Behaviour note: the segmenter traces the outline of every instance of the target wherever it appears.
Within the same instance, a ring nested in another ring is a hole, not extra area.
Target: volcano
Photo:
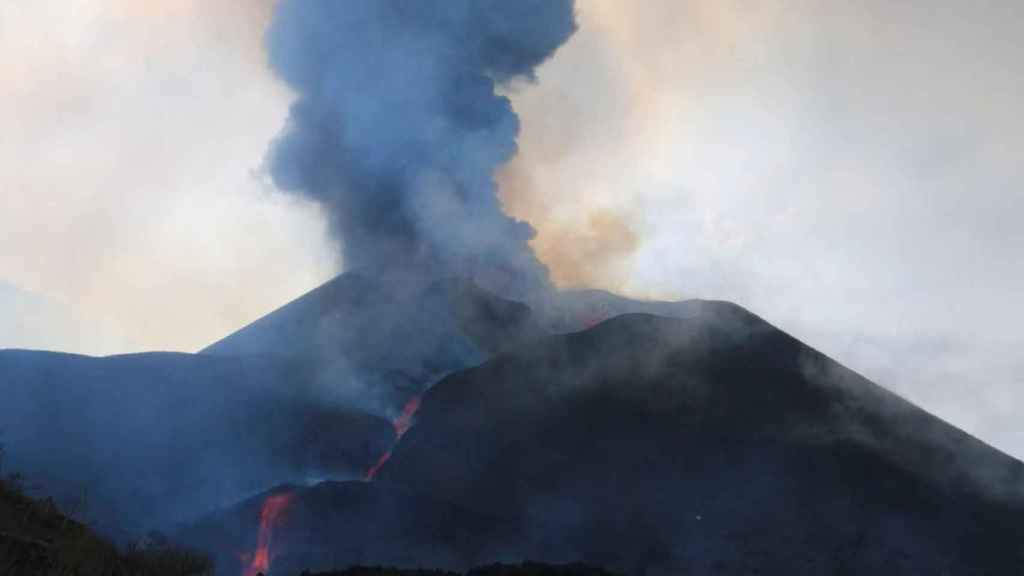
[[[284,555],[269,573],[288,573],[284,567],[328,568],[359,564],[458,569],[489,562],[584,562],[632,574],[879,574],[1015,574],[1024,563],[1024,465],[845,368],[735,304],[709,301],[670,303],[635,302],[600,292],[564,293],[524,305],[495,298],[464,282],[414,289],[407,305],[393,309],[411,313],[424,294],[470,294],[490,312],[456,316],[450,300],[422,307],[424,317],[448,322],[425,333],[424,339],[455,337],[474,342],[464,318],[486,335],[504,326],[500,311],[517,320],[483,360],[454,367],[436,382],[424,382],[421,402],[397,445],[369,483],[330,483],[295,490],[296,513],[280,531]],[[255,538],[254,500],[213,514],[178,534],[185,543],[232,551]],[[345,330],[303,320],[296,305],[278,312],[278,326],[301,326],[319,339]],[[275,325],[263,320],[207,352],[220,354],[226,343],[269,341]]]
[[[102,358],[22,351],[0,351],[7,463],[64,500],[88,493],[88,508],[78,514],[112,533],[140,534],[156,525],[187,547],[205,549],[226,574],[266,571],[270,575],[368,565],[461,570],[497,562],[584,563],[628,574],[922,574],[1016,574],[1024,564],[1024,465],[847,369],[737,305],[717,301],[639,302],[597,291],[548,293],[527,302],[508,301],[459,278],[422,280],[349,272],[196,354],[147,354]]]

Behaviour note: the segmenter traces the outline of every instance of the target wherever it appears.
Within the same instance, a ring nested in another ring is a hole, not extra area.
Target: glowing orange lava
[[[401,413],[395,420],[393,424],[398,439],[400,439],[411,426],[413,417],[420,407],[420,397],[414,396],[405,404]]]
[[[412,425],[413,419],[420,406],[420,397],[414,396],[404,405],[400,415],[392,422],[396,435],[395,443],[397,443]],[[392,454],[391,450],[387,450],[367,472],[365,478],[368,481],[372,481],[382,466],[391,458]]]
[[[255,576],[261,573],[266,573],[270,566],[272,559],[270,547],[273,530],[280,520],[284,512],[292,502],[294,494],[290,493],[282,493],[270,496],[265,499],[262,506],[260,516],[260,523],[257,541],[257,548],[250,554],[244,554],[242,559],[245,566],[243,576]]]
[[[368,481],[372,481],[382,466],[391,458],[392,452],[389,450],[383,454],[375,464],[367,471],[365,479]]]

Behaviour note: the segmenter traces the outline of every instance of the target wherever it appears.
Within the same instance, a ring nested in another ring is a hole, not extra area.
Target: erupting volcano
[[[398,417],[393,421],[393,425],[396,435],[395,442],[397,443],[412,425],[413,417],[419,408],[421,399],[419,396],[415,396],[407,401]],[[388,450],[383,454],[373,466],[369,468],[365,476],[366,481],[372,481],[380,469],[392,456],[392,451]]]
[[[293,501],[294,495],[290,491],[269,496],[264,500],[260,514],[260,522],[256,549],[252,552],[242,554],[243,569],[243,576],[253,576],[264,573],[269,569],[272,558],[270,547],[274,530],[279,523],[284,513]]]
[[[585,287],[561,290],[554,281],[576,266],[603,266],[605,230],[563,228],[574,249],[544,261],[533,250],[537,231],[505,210],[505,199],[528,214],[623,207],[637,255],[621,262],[637,281],[669,281],[637,290],[732,288],[732,267],[713,282],[669,279],[671,271],[693,267],[687,235],[709,232],[687,224],[706,207],[690,192],[652,220],[639,210],[656,199],[627,173],[608,182],[556,181],[573,193],[567,202],[545,186],[519,199],[516,188],[533,184],[533,155],[509,167],[521,144],[513,94],[559,68],[538,69],[576,32],[575,0],[274,0],[261,56],[291,101],[282,131],[270,144],[261,170],[274,190],[314,204],[345,272],[194,354],[158,352],[101,358],[24,350],[0,350],[0,464],[41,482],[50,501],[38,507],[0,480],[0,576],[65,573],[51,556],[67,552],[52,538],[52,502],[90,500],[81,522],[62,522],[61,535],[98,525],[125,546],[153,530],[216,573],[244,576],[323,573],[352,566],[394,566],[421,574],[505,574],[471,567],[506,562],[585,563],[637,576],[653,574],[1024,574],[1024,465],[852,371],[737,304],[715,300],[643,301]],[[632,76],[617,73],[633,43],[593,44],[575,43],[575,54],[597,52],[596,66],[575,60],[569,81],[612,80],[613,93],[556,89],[557,96],[612,103],[608,114],[570,114],[569,133],[543,132],[538,167],[602,152],[601,133],[588,131],[592,119],[612,126],[611,136],[633,127]],[[701,17],[692,23],[655,22],[668,33],[700,31]],[[257,293],[276,276],[270,266],[244,287]],[[218,214],[188,196],[183,204],[208,221]],[[644,74],[641,81],[666,90],[677,79]],[[947,352],[927,338],[906,351]],[[80,573],[153,573],[142,569],[80,569]],[[497,173],[516,178],[500,196]],[[800,324],[815,334],[832,334],[825,324]],[[23,520],[29,507],[42,508],[39,522]],[[253,246],[281,242],[274,230]],[[587,151],[572,150],[575,139],[586,140]],[[557,228],[573,221],[542,218]],[[744,289],[760,301],[783,302]]]

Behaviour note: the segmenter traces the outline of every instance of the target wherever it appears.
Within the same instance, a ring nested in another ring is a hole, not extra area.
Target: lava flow
[[[392,454],[391,450],[389,450],[384,453],[372,467],[368,469],[365,478],[368,481],[372,481],[380,469],[390,458]]]
[[[420,397],[414,396],[404,405],[400,415],[392,422],[396,435],[395,442],[397,443],[412,425],[413,418],[420,406]],[[392,456],[392,451],[388,449],[367,472],[365,478],[368,481],[372,481],[380,469]]]
[[[411,426],[413,417],[419,409],[421,400],[419,396],[414,396],[405,404],[401,413],[394,421],[393,424],[396,434],[396,441],[402,437]]]
[[[257,546],[254,552],[243,554],[242,558],[244,566],[243,576],[253,576],[266,573],[269,569],[272,558],[270,548],[273,530],[280,520],[284,512],[291,503],[294,495],[286,492],[267,497],[263,503],[260,514],[260,523],[257,541]]]

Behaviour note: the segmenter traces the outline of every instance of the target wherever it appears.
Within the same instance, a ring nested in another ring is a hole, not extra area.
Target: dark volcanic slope
[[[613,576],[615,575],[600,568],[577,563],[556,565],[533,563],[523,563],[518,565],[496,564],[474,568],[465,573],[465,576]],[[310,574],[310,576],[461,576],[457,573],[437,570],[401,569],[382,567],[370,567],[360,566],[338,571]]]
[[[389,421],[334,405],[322,391],[302,385],[309,380],[300,367],[252,358],[222,358],[181,354],[146,354],[101,358],[37,352],[0,351],[0,439],[7,451],[6,466],[23,474],[39,489],[111,533],[144,531],[164,523],[188,518],[282,482],[304,480],[311,477],[359,477],[393,441],[394,433]]]
[[[629,314],[584,332],[547,338],[442,381],[426,395],[416,424],[399,445],[379,478],[485,513],[513,519],[534,541],[521,557],[539,560],[584,560],[636,572],[659,567],[670,573],[867,574],[1017,574],[1024,565],[1024,517],[1020,496],[1022,465],[838,365],[743,310],[728,304],[704,303],[689,321]]]

